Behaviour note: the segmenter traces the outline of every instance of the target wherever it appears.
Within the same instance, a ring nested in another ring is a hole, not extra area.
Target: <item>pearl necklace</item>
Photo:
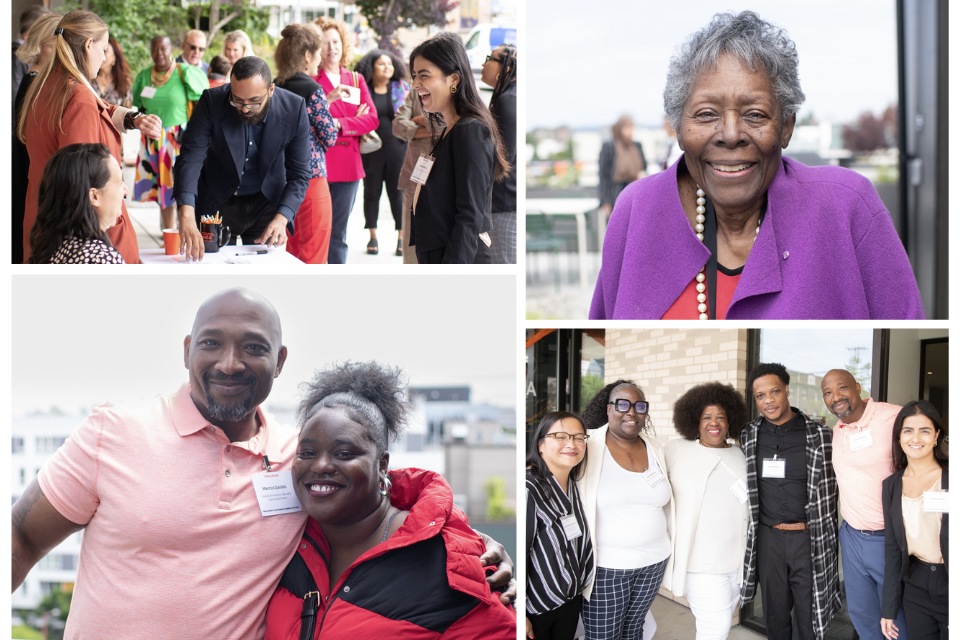
[[[708,320],[709,316],[707,312],[708,308],[706,302],[707,297],[705,293],[706,287],[704,281],[706,278],[706,265],[705,265],[696,276],[697,285],[696,285],[699,316],[699,320]],[[696,196],[697,210],[696,223],[694,226],[698,239],[702,242],[705,240],[703,235],[706,209],[705,208],[706,201],[705,196],[705,192],[697,185]],[[758,234],[760,227],[760,222],[759,220],[755,233],[755,239]]]

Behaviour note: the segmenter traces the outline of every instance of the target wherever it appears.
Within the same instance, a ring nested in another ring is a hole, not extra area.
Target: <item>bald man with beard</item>
[[[302,535],[308,515],[297,504],[278,512],[259,500],[252,484],[262,479],[275,488],[289,477],[298,444],[296,431],[275,421],[261,409],[287,357],[278,313],[266,299],[245,289],[231,289],[215,294],[200,306],[192,330],[183,343],[188,380],[177,392],[131,402],[107,403],[97,407],[45,464],[12,509],[12,588],[16,591],[34,564],[72,533],[84,530],[78,576],[64,638],[264,638],[266,607]],[[488,540],[488,552],[480,560],[485,564],[497,563],[502,547]],[[502,565],[495,582],[502,584],[513,565]]]
[[[885,561],[884,548],[885,541],[881,489],[881,482],[894,472],[891,449],[893,425],[901,406],[861,399],[861,386],[848,371],[835,369],[824,375],[821,386],[824,402],[829,411],[840,419],[833,429],[833,462],[839,490],[839,504],[843,520],[839,534],[847,606],[850,617],[861,640],[883,640],[880,624]],[[902,604],[896,620],[900,633],[898,640],[907,640],[905,616]]]

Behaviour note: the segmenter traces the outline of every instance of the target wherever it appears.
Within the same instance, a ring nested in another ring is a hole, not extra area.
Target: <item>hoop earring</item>
[[[385,474],[380,477],[379,492],[383,497],[387,496],[390,491],[392,487],[392,483],[388,476]]]

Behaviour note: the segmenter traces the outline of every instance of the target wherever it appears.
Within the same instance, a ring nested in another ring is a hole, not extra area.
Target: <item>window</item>
[[[38,454],[52,454],[65,442],[66,438],[64,437],[37,437],[36,441],[37,451]]]
[[[57,582],[40,582],[41,592],[42,596],[45,597],[49,595],[54,589],[61,589],[61,583]]]
[[[12,437],[12,453],[14,454],[23,453],[24,441],[23,437]]]

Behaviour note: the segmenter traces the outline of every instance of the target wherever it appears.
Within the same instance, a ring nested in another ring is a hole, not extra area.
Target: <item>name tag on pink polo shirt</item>
[[[872,446],[873,442],[872,433],[869,431],[862,431],[849,435],[850,451],[857,451]]]
[[[263,517],[271,516],[302,511],[302,507],[294,491],[294,483],[291,470],[258,473],[251,476],[261,513]]]

